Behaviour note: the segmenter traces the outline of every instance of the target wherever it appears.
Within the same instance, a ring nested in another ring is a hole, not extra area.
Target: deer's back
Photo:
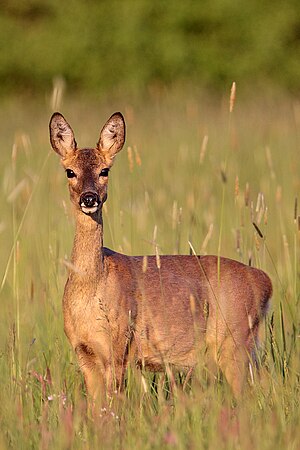
[[[156,370],[163,359],[176,366],[192,367],[195,356],[195,340],[202,342],[206,331],[214,333],[214,325],[217,317],[225,318],[219,323],[222,327],[226,323],[240,327],[242,323],[249,320],[248,315],[257,323],[265,311],[272,291],[271,283],[265,272],[226,258],[220,258],[219,264],[217,256],[161,256],[159,262],[155,256],[141,257],[131,257],[107,251],[108,279],[112,279],[112,286],[117,287],[122,299],[120,303],[126,302],[127,314],[130,314],[134,325],[137,354],[142,355],[143,363]],[[211,330],[206,330],[210,326]]]

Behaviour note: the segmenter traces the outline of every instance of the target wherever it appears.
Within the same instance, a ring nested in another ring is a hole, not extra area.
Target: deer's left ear
[[[97,147],[105,157],[106,159],[110,159],[112,161],[115,156],[122,148],[124,144],[125,140],[125,123],[123,115],[119,112],[116,112],[110,117],[102,129],[100,135]]]

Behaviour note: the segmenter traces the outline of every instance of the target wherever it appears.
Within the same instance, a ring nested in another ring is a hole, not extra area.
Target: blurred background
[[[16,93],[43,93],[48,90],[54,78],[61,75],[70,90],[88,92],[95,95],[104,93],[113,88],[114,92],[136,94],[144,93],[149,87],[178,85],[199,87],[215,91],[223,91],[234,80],[238,83],[239,89],[248,91],[254,87],[286,89],[294,93],[300,90],[300,4],[298,0],[288,0],[284,2],[277,0],[242,0],[235,2],[228,0],[174,1],[160,0],[112,0],[108,1],[86,0],[71,0],[64,2],[57,0],[0,0],[0,90],[1,94]]]

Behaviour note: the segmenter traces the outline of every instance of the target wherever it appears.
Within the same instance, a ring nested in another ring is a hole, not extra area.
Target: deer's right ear
[[[49,125],[50,135],[50,140],[52,148],[63,158],[70,152],[76,150],[77,146],[74,136],[73,130],[65,119],[62,114],[57,112],[52,115]]]

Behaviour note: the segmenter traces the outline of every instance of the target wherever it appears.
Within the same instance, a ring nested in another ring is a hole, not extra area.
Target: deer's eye
[[[69,169],[66,169],[66,173],[68,178],[72,178],[77,176],[76,175],[73,170]]]
[[[108,177],[109,169],[107,168],[103,169],[101,170],[103,171],[101,171],[99,176],[102,177]]]

